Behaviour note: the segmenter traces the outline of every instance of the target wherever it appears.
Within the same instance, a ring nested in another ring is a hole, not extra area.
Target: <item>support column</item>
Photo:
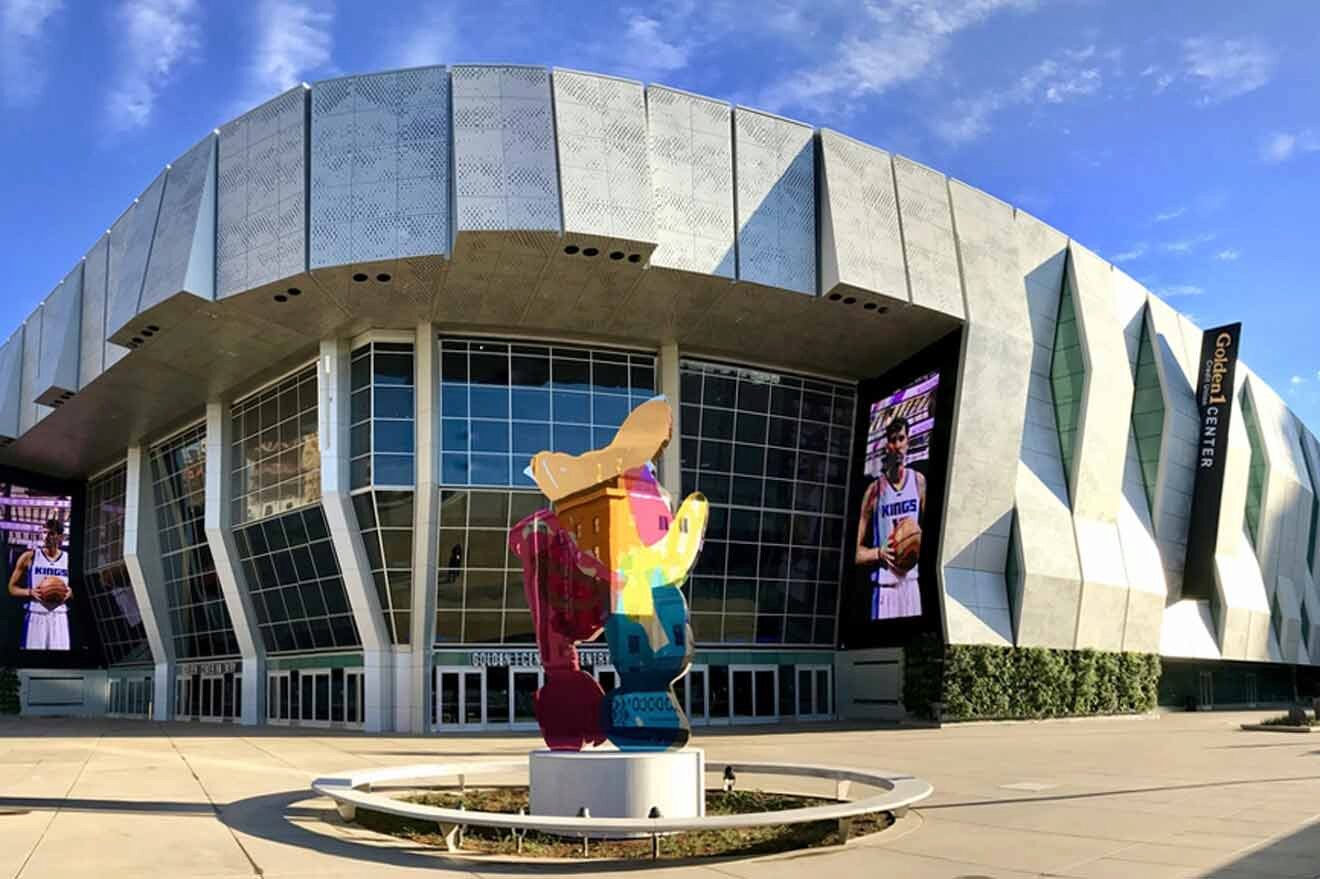
[[[417,325],[415,348],[415,449],[415,500],[411,650],[411,667],[407,679],[411,690],[413,711],[408,724],[400,724],[398,729],[418,733],[427,732],[432,711],[431,676],[436,606],[438,552],[440,469],[436,406],[439,388],[439,362],[434,324],[422,322]]]
[[[673,414],[673,430],[671,440],[662,452],[660,462],[660,483],[674,500],[675,507],[682,499],[681,452],[681,422],[679,352],[677,343],[671,341],[661,344],[658,359],[658,383],[660,392],[669,401]]]
[[[155,663],[153,678],[153,720],[170,720],[175,715],[174,684],[176,664],[172,626],[169,619],[167,598],[164,592],[164,580],[147,456],[142,446],[131,446],[127,451],[123,556]]]
[[[364,663],[365,708],[364,727],[369,732],[387,731],[393,727],[394,679],[394,652],[375,590],[350,495],[348,436],[350,388],[350,347],[345,339],[322,340],[318,368],[318,411],[323,506],[347,593],[362,643]]]
[[[244,726],[262,723],[265,700],[265,654],[250,593],[238,563],[238,555],[231,528],[231,485],[228,477],[231,470],[232,429],[227,404],[211,401],[206,408],[205,504],[204,524],[207,540],[241,654],[242,698],[240,721]]]

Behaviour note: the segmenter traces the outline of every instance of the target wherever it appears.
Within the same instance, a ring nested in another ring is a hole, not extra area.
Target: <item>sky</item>
[[[50,291],[161,169],[216,126],[298,82],[413,65],[506,62],[559,66],[636,78],[779,113],[909,156],[1026,210],[1113,262],[1204,327],[1242,320],[1244,360],[1320,435],[1320,306],[1314,264],[1320,233],[1320,6],[1316,0],[900,0],[784,2],[653,0],[645,5],[507,0],[461,3],[448,0],[0,0],[0,263],[0,338],[5,338]]]

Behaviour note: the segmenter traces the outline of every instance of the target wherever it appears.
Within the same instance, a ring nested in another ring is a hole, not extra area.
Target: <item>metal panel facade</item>
[[[821,182],[821,290],[826,293],[841,284],[905,301],[910,300],[890,154],[832,131],[821,130],[820,141],[823,174]]]
[[[299,86],[221,127],[219,136],[216,256],[216,299],[224,298],[306,271],[306,189],[305,184],[306,88]]]
[[[41,343],[41,366],[38,376],[35,399],[46,405],[59,405],[78,390],[79,353],[82,301],[83,265],[81,261],[65,278],[60,285],[46,300]]]
[[[41,359],[41,338],[44,306],[39,305],[24,323],[23,330],[24,339],[21,370],[19,409],[19,425],[20,435],[31,429],[50,410],[35,403]]]
[[[641,83],[598,75],[556,70],[553,75],[554,103],[560,180],[565,232],[586,234],[647,243],[655,241],[655,223],[649,159],[645,93]]]
[[[734,110],[738,268],[738,279],[813,295],[817,292],[815,217],[815,149],[813,129],[805,125],[744,108]]]
[[[912,303],[962,318],[964,313],[946,178],[942,174],[901,156],[894,156],[893,163]]]
[[[139,198],[111,227],[105,338],[111,337],[135,318],[138,312],[147,268],[168,172],[162,172]]]
[[[24,329],[21,325],[0,347],[0,447],[21,436],[20,409]]]
[[[311,118],[310,267],[315,268],[407,257],[450,253],[449,188],[450,112],[448,75],[444,67],[430,67],[324,81],[313,86]]]
[[[732,278],[736,271],[734,238],[733,161],[730,108],[729,104],[657,86],[647,88],[648,132],[657,246],[651,257],[651,265]]]
[[[211,134],[170,165],[149,264],[138,312],[144,311],[180,292],[187,292],[206,300],[214,299],[214,275],[216,138]]]
[[[459,66],[452,70],[456,231],[560,231],[561,215],[549,71],[542,68],[507,66]]]
[[[107,348],[112,347],[105,340],[105,312],[108,277],[109,233],[101,237],[84,258],[83,299],[80,333],[79,378],[79,391],[104,372]]]

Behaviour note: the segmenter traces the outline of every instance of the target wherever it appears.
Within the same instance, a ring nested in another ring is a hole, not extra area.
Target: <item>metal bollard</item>
[[[659,852],[659,838],[658,833],[653,832],[651,837],[652,841],[652,860],[658,860]],[[652,806],[648,813],[648,818],[653,819],[658,819],[662,817],[662,813],[657,806]]]
[[[523,848],[523,843],[527,830],[515,828],[513,831],[516,849],[516,854],[522,854]],[[521,815],[527,815],[526,808],[520,808],[518,814]]]
[[[583,857],[585,858],[589,857],[589,839],[585,831],[582,838],[583,846]],[[579,809],[576,817],[583,818],[591,818],[590,813],[588,808],[584,806]]]

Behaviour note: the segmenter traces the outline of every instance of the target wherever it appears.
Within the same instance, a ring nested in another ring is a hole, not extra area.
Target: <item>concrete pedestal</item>
[[[591,817],[647,817],[654,806],[664,818],[699,817],[704,815],[704,751],[699,748],[669,752],[592,751],[588,752],[534,751],[529,756],[531,814],[539,816],[577,816],[585,806]]]

